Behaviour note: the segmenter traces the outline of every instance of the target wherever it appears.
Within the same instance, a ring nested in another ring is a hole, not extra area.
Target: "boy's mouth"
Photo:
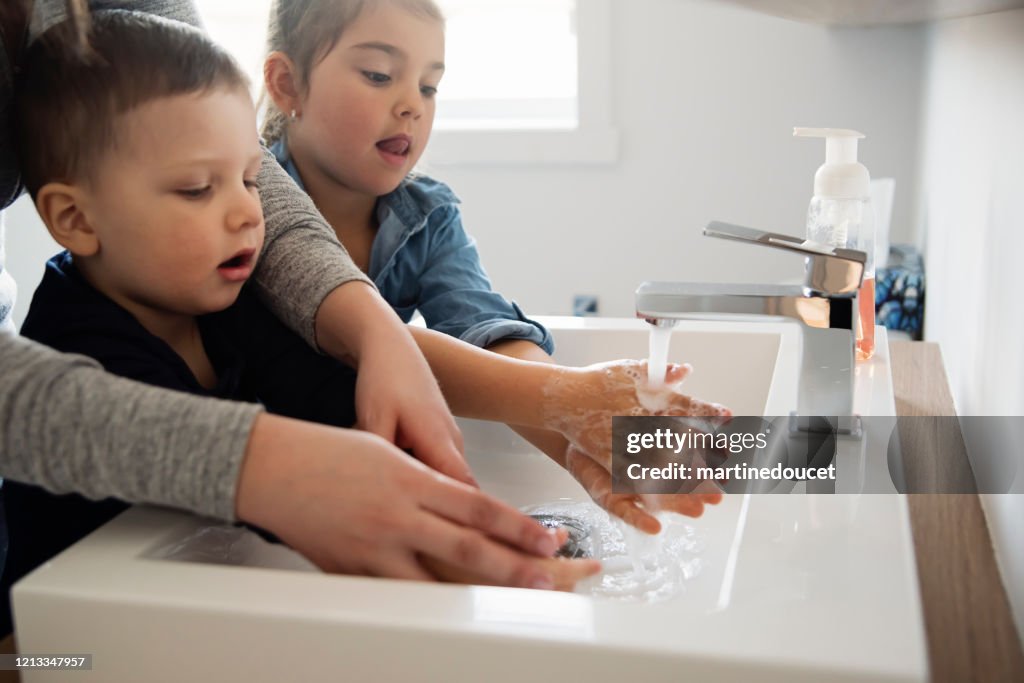
[[[218,270],[224,277],[230,281],[238,281],[247,279],[251,273],[255,264],[255,249],[245,249],[240,251],[230,258],[218,265]]]
[[[407,157],[411,147],[412,140],[408,135],[400,134],[377,142],[376,146],[388,160],[403,160]]]

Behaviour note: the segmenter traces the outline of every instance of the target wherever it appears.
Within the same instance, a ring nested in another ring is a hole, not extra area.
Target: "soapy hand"
[[[669,364],[663,385],[656,387],[647,385],[647,361],[622,360],[575,369],[564,369],[545,389],[545,426],[563,434],[571,444],[566,455],[566,467],[600,506],[642,531],[653,533],[660,531],[660,523],[650,512],[660,509],[695,517],[701,515],[705,504],[718,504],[722,493],[710,482],[704,483],[691,493],[664,495],[618,494],[612,492],[611,469],[612,416],[651,416],[729,417],[732,412],[720,405],[699,400],[681,393],[679,386],[692,369],[689,365]]]
[[[610,471],[611,467],[612,416],[661,416],[728,417],[732,412],[720,405],[693,398],[679,391],[679,385],[692,369],[689,365],[669,364],[663,385],[654,388],[647,384],[647,361],[620,360],[577,368],[562,368],[544,388],[543,426],[563,434],[571,444]]]
[[[607,511],[640,530],[653,535],[661,530],[661,522],[651,513],[659,511],[668,511],[692,517],[700,517],[705,506],[720,503],[723,494],[714,483],[707,481],[701,482],[691,493],[679,494],[630,494],[613,492],[610,472],[597,462],[571,445],[566,455],[566,468],[585,489],[594,501]]]

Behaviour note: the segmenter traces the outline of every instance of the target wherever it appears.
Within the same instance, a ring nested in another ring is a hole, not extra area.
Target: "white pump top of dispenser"
[[[845,129],[825,128],[807,128],[795,127],[793,136],[826,138],[826,159],[824,164],[817,169],[814,182],[814,193],[817,197],[832,199],[864,199],[870,197],[870,176],[866,167],[857,161],[857,140],[866,136],[858,131]]]

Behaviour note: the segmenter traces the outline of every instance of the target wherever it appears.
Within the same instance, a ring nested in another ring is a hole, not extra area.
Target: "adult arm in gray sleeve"
[[[257,405],[209,399],[152,387],[105,373],[96,362],[81,356],[61,354],[28,340],[0,332],[0,453],[5,477],[37,484],[57,493],[76,491],[93,498],[113,496],[129,501],[169,505],[225,519],[234,519],[235,490],[253,422],[260,409]]]
[[[346,282],[357,281],[373,284],[357,267],[306,193],[302,191],[279,165],[270,151],[264,148],[264,157],[258,180],[266,228],[265,244],[254,276],[257,292],[276,315],[315,348],[315,318],[320,305],[329,293]]]

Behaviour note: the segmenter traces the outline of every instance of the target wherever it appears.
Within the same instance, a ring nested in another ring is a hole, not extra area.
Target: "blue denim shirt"
[[[409,176],[392,192],[378,199],[377,210],[379,228],[372,244],[368,274],[384,298],[405,323],[419,310],[429,327],[480,347],[486,347],[505,339],[531,340],[550,354],[555,346],[550,334],[542,325],[527,318],[518,306],[494,291],[481,263],[474,241],[463,229],[457,198],[447,185],[424,176]],[[304,187],[283,139],[269,147],[279,162],[300,187]]]

